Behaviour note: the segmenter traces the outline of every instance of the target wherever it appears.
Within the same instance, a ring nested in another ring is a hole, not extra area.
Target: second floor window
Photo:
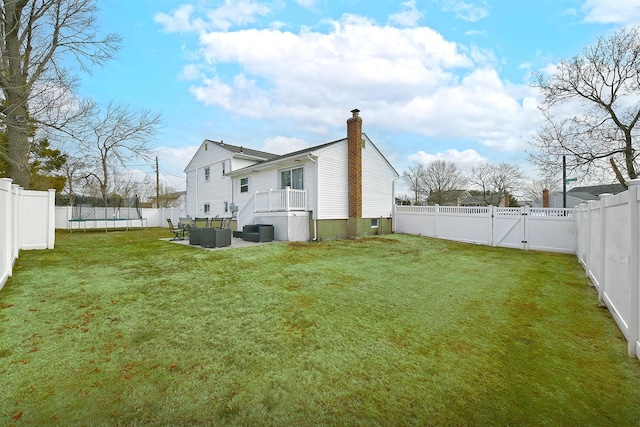
[[[300,190],[304,189],[303,182],[303,167],[293,169],[283,170],[280,171],[280,188],[285,189],[283,188],[289,187]]]
[[[209,214],[210,212],[210,205],[209,203],[205,203],[204,206],[204,212],[205,214]]]
[[[204,177],[205,181],[209,181],[210,177],[210,167],[205,167],[204,170]]]
[[[249,188],[248,178],[241,178],[240,183],[240,192],[248,192]]]

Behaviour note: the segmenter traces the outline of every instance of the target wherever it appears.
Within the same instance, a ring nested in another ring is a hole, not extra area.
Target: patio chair
[[[190,227],[194,225],[194,220],[191,218],[187,218],[189,217],[185,218],[181,218],[180,217],[178,226],[184,229],[188,229]]]
[[[167,224],[168,222],[170,232],[174,233],[175,237],[171,240],[184,240],[184,238],[186,230],[183,228],[174,226],[171,219],[167,218]]]
[[[212,218],[210,221],[210,228],[225,228],[223,227],[224,221],[224,219],[215,217],[217,218]]]
[[[195,218],[193,226],[194,226],[197,228],[206,228],[208,227],[209,219],[207,218]]]

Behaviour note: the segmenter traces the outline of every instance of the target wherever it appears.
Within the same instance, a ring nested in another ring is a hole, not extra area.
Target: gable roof
[[[206,144],[210,144],[218,146],[228,152],[230,156],[240,158],[252,160],[258,162],[260,162],[271,159],[279,156],[276,154],[270,153],[240,146],[225,143],[222,141],[216,141],[205,139],[202,143],[185,168],[184,171],[190,170],[191,165],[196,159],[202,148]]]
[[[578,199],[587,201],[592,200],[598,200],[597,196],[591,193],[583,191],[569,191],[566,193],[568,197],[572,197]],[[557,192],[554,194],[562,194],[562,192]]]
[[[598,198],[596,197],[603,193],[616,194],[625,191],[624,187],[619,183],[616,184],[600,185],[577,187],[573,188],[566,193],[570,194],[575,197],[581,198],[584,200],[593,200]],[[590,194],[592,196],[597,196],[593,199],[588,199],[572,193]]]
[[[335,144],[348,141],[346,137],[341,139],[314,146],[282,155],[277,155],[267,160],[259,162],[257,164],[233,171],[230,171],[225,175],[232,176],[238,173],[243,173],[255,169],[262,169],[278,162],[291,158],[304,156],[312,153],[313,152]],[[368,144],[372,145],[394,173],[399,176],[398,172],[394,168],[365,133],[363,131],[362,136],[367,139]]]
[[[253,149],[242,146],[238,146],[230,144],[225,143],[221,140],[220,142],[207,139],[202,143],[210,143],[218,146],[232,153],[237,154],[243,154],[252,157],[261,158],[266,160],[270,160],[276,157],[280,157],[276,154],[270,153],[263,151]]]

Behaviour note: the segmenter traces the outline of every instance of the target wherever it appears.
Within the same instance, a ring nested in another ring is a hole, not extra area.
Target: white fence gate
[[[571,253],[576,253],[576,229],[573,209],[530,208],[526,206],[520,208],[482,207],[394,206],[394,232],[420,235],[464,242],[504,247]]]

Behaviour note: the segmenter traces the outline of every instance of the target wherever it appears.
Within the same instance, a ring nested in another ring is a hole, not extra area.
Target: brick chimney
[[[348,160],[348,214],[349,218],[348,227],[349,237],[360,237],[362,234],[361,230],[362,206],[362,120],[359,116],[359,110],[355,109],[351,111],[352,117],[347,120]]]
[[[547,189],[543,189],[543,197],[542,199],[544,208],[548,208],[549,206],[549,190]]]

